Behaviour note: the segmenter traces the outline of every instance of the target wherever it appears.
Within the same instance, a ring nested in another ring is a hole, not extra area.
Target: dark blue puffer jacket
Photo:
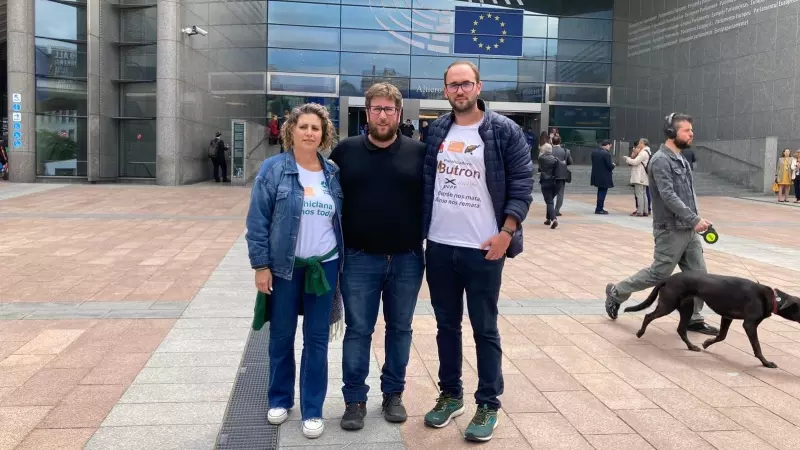
[[[513,237],[506,254],[511,259],[523,250],[522,222],[526,219],[532,200],[533,179],[532,175],[533,165],[531,159],[530,147],[521,128],[511,120],[486,108],[485,103],[479,99],[478,106],[486,115],[478,131],[485,145],[484,159],[486,167],[486,182],[491,197],[499,229],[503,226],[507,216],[513,217],[519,222],[519,226]],[[423,237],[427,237],[432,217],[438,149],[444,141],[453,123],[452,112],[441,117],[430,124],[426,141],[427,147],[423,171]]]

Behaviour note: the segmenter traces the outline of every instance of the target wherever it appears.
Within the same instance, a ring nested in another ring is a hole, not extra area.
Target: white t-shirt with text
[[[484,157],[484,144],[478,132],[481,122],[468,126],[461,126],[453,124],[438,152],[431,225],[428,234],[428,239],[437,243],[459,247],[480,249],[480,245],[499,232],[492,203],[486,180],[486,171]]]
[[[295,252],[296,257],[305,258],[323,256],[337,246],[336,236],[333,226],[333,220],[336,213],[335,204],[329,190],[323,171],[310,171],[298,166],[299,183],[304,187],[303,204],[298,237]],[[325,261],[329,261],[338,258],[338,253]]]

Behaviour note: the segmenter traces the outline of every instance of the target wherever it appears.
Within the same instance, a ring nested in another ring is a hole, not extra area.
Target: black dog
[[[655,286],[647,299],[641,304],[626,308],[624,312],[641,311],[652,305],[660,294],[659,302],[655,310],[645,316],[641,328],[636,335],[640,338],[651,321],[669,314],[678,308],[680,319],[677,331],[681,338],[693,352],[701,350],[687,339],[687,327],[693,312],[694,296],[702,299],[707,306],[722,317],[719,335],[703,342],[703,349],[725,339],[733,319],[743,320],[743,327],[749,339],[755,355],[765,367],[776,368],[776,364],[764,359],[757,334],[757,329],[761,322],[772,314],[800,323],[800,299],[778,290],[743,278],[708,274],[700,272],[680,272]]]

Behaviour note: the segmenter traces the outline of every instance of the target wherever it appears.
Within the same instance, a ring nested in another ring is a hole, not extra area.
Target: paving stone
[[[576,429],[572,427],[564,417],[557,413],[522,413],[518,414],[510,414],[511,419],[520,432],[534,448],[577,450],[592,450],[592,447]]]
[[[44,419],[38,427],[43,428],[91,428],[98,427],[124,392],[126,386],[118,385],[79,385],[66,396]]]
[[[194,402],[192,403],[162,403],[128,404],[118,403],[111,411],[103,422],[102,427],[109,427],[151,425],[188,425],[221,424],[227,402]]]
[[[31,313],[26,312],[22,312],[6,311],[0,310],[0,320],[17,320],[22,319]]]
[[[720,408],[719,411],[735,421],[752,433],[775,447],[782,450],[787,450],[800,448],[800,435],[796,426],[793,425],[766,409],[759,407],[738,407],[734,408]]]
[[[70,319],[100,319],[105,317],[111,311],[102,309],[94,310],[89,310],[73,309],[61,311],[51,310],[33,311],[25,316],[25,320],[47,320]]]
[[[164,309],[172,309],[183,310],[188,306],[190,302],[176,301],[158,301],[152,303],[149,309],[157,310]]]
[[[149,309],[145,310],[111,310],[104,318],[123,318],[146,319],[177,318],[181,317],[182,313],[182,310],[166,309]]]
[[[716,431],[714,432],[701,432],[700,436],[717,448],[729,450],[765,450],[774,448],[758,437],[747,431]]]
[[[17,444],[45,417],[52,407],[48,406],[0,406],[0,443],[12,449]]]
[[[608,372],[608,369],[576,346],[541,346],[541,350],[566,370],[569,374],[596,373]]]
[[[585,391],[572,391],[570,392],[548,392],[544,395],[570,423],[582,434],[618,434],[633,433],[631,429],[600,401],[590,393]]]
[[[656,409],[643,409],[639,410],[621,410],[616,412],[623,420],[652,445],[658,448],[682,449],[691,450],[713,450],[714,448],[698,435],[687,428],[664,411]]]
[[[151,357],[146,364],[146,367],[152,368],[161,367],[238,367],[243,356],[238,352],[210,352],[178,353],[156,352]]]
[[[19,302],[15,303],[7,304],[4,309],[6,311],[22,311],[26,312],[35,311],[43,311],[47,310],[54,311],[72,310],[77,309],[80,303],[70,302]]]
[[[86,445],[85,450],[104,450],[108,449],[123,450],[138,450],[144,448],[156,448],[163,450],[209,449],[214,447],[219,428],[219,424],[204,424],[200,425],[172,425],[105,427],[99,429]]]
[[[132,384],[118,403],[178,403],[227,402],[230,396],[233,383],[215,383],[208,382],[200,384]]]
[[[711,406],[716,407],[755,406],[754,403],[735,391],[719,383],[698,371],[692,369],[680,371],[667,371],[661,372],[665,377],[677,385]]]
[[[190,366],[188,367],[146,367],[141,370],[134,381],[134,384],[156,384],[173,383],[177,384],[194,383],[224,383],[233,382],[238,372],[238,366],[216,367],[208,367]]]
[[[690,429],[694,431],[721,431],[740,430],[741,426],[737,424],[715,409],[709,406],[682,389],[642,389],[640,392]]]
[[[653,447],[638,434],[611,434],[609,435],[588,435],[584,436],[596,450],[653,450]]]
[[[311,441],[302,435],[300,423],[296,421],[287,422],[281,425],[279,435],[279,448],[295,446],[314,446],[331,448],[331,446],[352,446],[359,449],[362,443],[397,443],[402,441],[399,427],[394,424],[390,424],[381,418],[372,418],[366,417],[364,428],[356,433],[333,432],[338,426],[338,420],[326,420],[326,432],[319,438]]]
[[[593,394],[609,408],[613,410],[626,409],[637,409],[656,408],[656,405],[615,375],[611,373],[586,373],[582,374],[574,374],[575,379],[585,386],[587,390]]]
[[[165,339],[158,348],[156,352],[188,353],[199,352],[203,353],[210,352],[216,352],[243,351],[246,342],[242,339],[231,339],[227,340],[213,339]]]
[[[89,302],[85,302],[79,305],[76,309],[89,309],[112,310],[116,310],[120,309],[127,310],[131,310],[148,309],[153,305],[154,301],[91,301]]]
[[[89,439],[96,430],[89,428],[81,428],[77,429],[34,429],[17,448],[17,450],[82,450]]]
[[[253,320],[252,315],[248,318],[198,318],[196,319],[183,317],[177,321],[174,326],[175,329],[194,328],[206,329],[215,328],[249,328],[251,325]]]
[[[15,353],[21,355],[41,355],[50,354],[54,355],[59,353],[73,343],[85,330],[44,330],[37,336],[22,347],[18,349]]]
[[[176,340],[202,340],[206,339],[219,340],[246,340],[250,332],[249,328],[221,328],[205,329],[199,328],[187,329],[183,328],[171,330],[165,339]]]
[[[121,353],[109,352],[103,359],[80,383],[84,385],[98,385],[102,384],[115,385],[127,385],[131,383],[143,367],[150,355],[149,353]]]

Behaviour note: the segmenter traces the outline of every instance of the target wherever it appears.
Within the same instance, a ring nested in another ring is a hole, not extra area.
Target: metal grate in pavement
[[[217,441],[216,450],[268,450],[277,448],[278,440],[278,427],[267,423],[268,402],[267,393],[269,373],[269,365],[268,348],[269,344],[268,325],[258,331],[251,330],[241,363]]]

